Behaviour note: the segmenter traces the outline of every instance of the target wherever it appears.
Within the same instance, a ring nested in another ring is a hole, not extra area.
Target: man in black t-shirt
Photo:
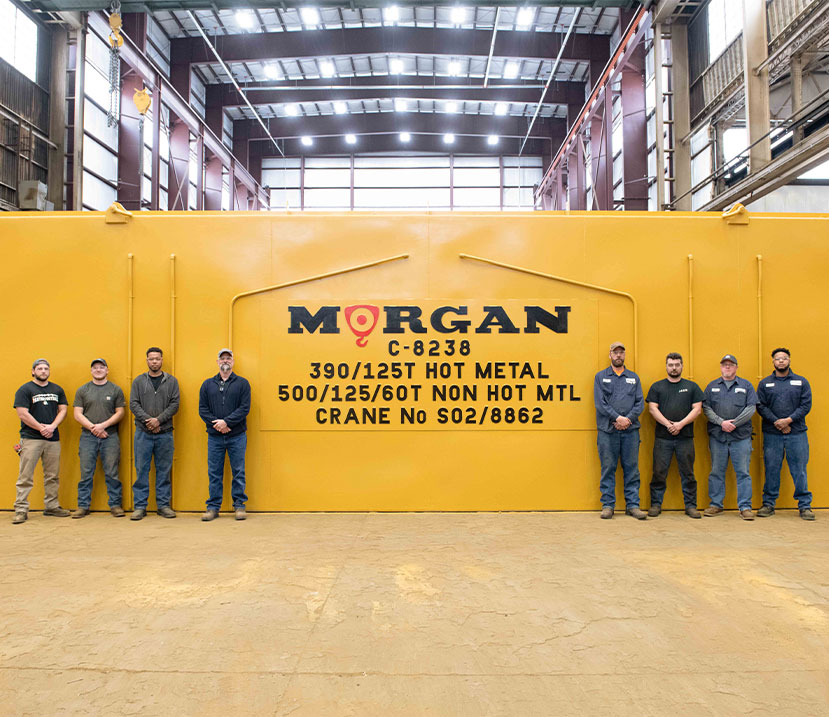
[[[20,468],[16,486],[15,514],[12,523],[17,524],[27,521],[29,505],[28,497],[33,486],[33,476],[38,460],[42,461],[44,476],[44,516],[69,517],[69,511],[61,508],[58,501],[60,448],[58,427],[67,414],[68,404],[64,391],[60,386],[49,381],[50,365],[45,358],[34,360],[32,367],[32,380],[19,388],[15,395],[14,406],[21,421]]]
[[[667,476],[673,455],[676,454],[677,463],[681,478],[686,514],[693,518],[702,518],[697,506],[697,485],[694,473],[695,453],[693,435],[693,422],[701,414],[704,395],[699,386],[692,381],[681,378],[683,367],[682,355],[670,352],[666,358],[667,378],[654,383],[650,388],[646,399],[650,413],[656,421],[653,454],[653,473],[650,486],[651,504],[648,515],[654,518],[660,514],[666,486]]]

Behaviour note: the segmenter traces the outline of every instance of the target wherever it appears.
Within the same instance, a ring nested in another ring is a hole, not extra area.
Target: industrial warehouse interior
[[[432,4],[386,0],[0,0],[0,285],[7,315],[0,328],[6,351],[0,494],[0,704],[8,715],[798,715],[829,715],[829,469],[824,286],[829,254],[829,0],[600,0]]]

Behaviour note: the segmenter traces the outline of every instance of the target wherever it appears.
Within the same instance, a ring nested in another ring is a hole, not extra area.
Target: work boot
[[[648,517],[656,517],[660,515],[662,511],[661,504],[652,504],[649,509],[647,513]]]
[[[205,513],[202,515],[201,520],[205,522],[212,521],[218,517],[218,511],[213,509],[207,509]]]
[[[110,509],[111,515],[116,518],[125,516],[125,512],[121,506],[112,506]]]
[[[716,516],[722,514],[724,510],[721,506],[711,505],[703,511],[703,515],[707,517],[711,517]]]
[[[69,510],[58,507],[59,508],[47,509],[43,511],[43,516],[60,517],[67,517],[71,515]]]
[[[775,514],[775,509],[772,505],[765,504],[757,511],[757,517],[762,518],[771,516]]]
[[[685,510],[685,514],[692,518],[698,519],[702,518],[702,514],[696,507],[692,506],[688,506]]]
[[[157,514],[165,518],[173,519],[177,517],[175,511],[170,508],[170,506],[160,506],[157,510]]]
[[[625,513],[639,520],[647,520],[647,512],[643,511],[637,506],[633,507],[626,508]]]
[[[26,512],[16,512],[12,521],[13,524],[20,524],[26,521],[28,516]]]
[[[146,508],[136,508],[130,516],[130,520],[134,521],[138,521],[143,519],[146,515]]]
[[[246,511],[244,506],[240,506],[235,509],[235,520],[240,521],[246,519]]]
[[[800,511],[800,517],[805,520],[812,521],[816,520],[816,517],[811,508],[805,508]]]
[[[89,515],[90,511],[89,507],[79,507],[72,513],[71,517],[74,519],[79,519]]]
[[[752,521],[754,520],[754,512],[750,509],[740,509],[740,515],[743,520]]]
[[[612,519],[614,514],[614,508],[609,506],[603,506],[600,517],[603,519]]]

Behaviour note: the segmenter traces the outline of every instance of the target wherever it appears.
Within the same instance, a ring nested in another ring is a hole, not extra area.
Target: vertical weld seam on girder
[[[170,286],[171,316],[170,335],[171,373],[175,376],[176,346],[176,254],[170,254]]]
[[[689,329],[688,347],[689,369],[688,377],[693,380],[694,374],[694,352],[693,315],[693,263],[694,259],[693,254],[688,254],[688,319]]]
[[[228,341],[228,347],[233,348],[233,310],[237,300],[250,296],[277,290],[336,276],[408,258],[410,254],[400,254],[359,265],[336,270],[329,272],[248,291],[240,293],[232,297],[229,310]]]
[[[134,255],[128,252],[128,314],[127,337],[127,356],[126,367],[128,375],[128,379],[127,383],[131,392],[133,377],[133,365],[132,361],[133,347],[134,321]],[[128,419],[129,469],[130,475],[133,476],[134,464],[134,423]],[[130,490],[135,480],[129,480]]]
[[[762,373],[763,358],[762,349],[763,336],[762,327],[762,271],[763,255],[756,255],[757,265],[757,302],[758,324],[758,380],[763,378]]]
[[[632,302],[633,309],[634,341],[634,352],[633,369],[635,365],[638,354],[638,304],[634,296],[630,293],[606,287],[546,273],[527,268],[509,264],[486,258],[460,253],[459,258],[468,259],[535,276],[595,290],[627,298]]]

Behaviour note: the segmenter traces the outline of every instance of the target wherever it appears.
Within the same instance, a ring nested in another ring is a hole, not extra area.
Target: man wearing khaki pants
[[[14,406],[21,421],[21,436],[20,469],[16,487],[15,514],[12,523],[17,524],[27,521],[29,505],[28,497],[33,486],[33,476],[38,460],[42,461],[44,476],[44,516],[69,517],[69,511],[60,507],[58,500],[60,447],[58,427],[67,414],[68,404],[64,391],[60,386],[49,381],[50,366],[47,360],[42,358],[34,361],[32,368],[32,380],[20,387],[15,395]]]

